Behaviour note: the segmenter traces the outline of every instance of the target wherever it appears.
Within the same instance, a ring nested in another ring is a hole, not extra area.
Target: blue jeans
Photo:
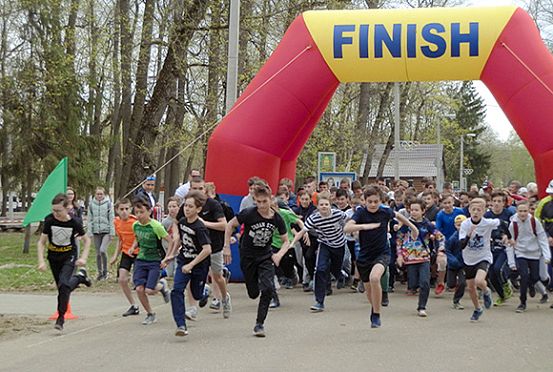
[[[430,287],[430,261],[421,263],[406,265],[407,271],[408,280],[409,288],[413,289],[419,287],[420,291],[419,294],[419,298],[417,310],[422,310],[426,309],[426,305],[429,297]]]
[[[319,303],[324,304],[324,301],[328,284],[330,284],[330,274],[331,272],[338,281],[342,275],[341,271],[343,259],[345,251],[345,246],[340,248],[332,248],[323,243],[320,243],[317,257],[314,288],[315,300]]]
[[[503,287],[506,281],[509,276],[509,271],[508,267],[506,263],[507,259],[507,255],[505,250],[497,250],[492,252],[493,256],[493,263],[490,268],[488,272],[488,276],[491,283],[493,287],[501,298],[505,298]]]
[[[185,300],[184,291],[188,283],[190,282],[190,288],[194,299],[199,300],[202,298],[209,268],[209,261],[206,260],[195,266],[190,274],[184,274],[182,271],[183,261],[178,260],[174,280],[174,284],[171,293],[171,304],[173,316],[177,327],[184,326],[186,325],[185,314]]]

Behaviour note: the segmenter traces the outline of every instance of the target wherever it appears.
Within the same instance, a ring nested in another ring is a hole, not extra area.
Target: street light
[[[459,187],[461,191],[465,190],[464,179],[464,138],[465,136],[470,137],[476,137],[476,133],[467,133],[460,136],[460,158],[459,179]]]

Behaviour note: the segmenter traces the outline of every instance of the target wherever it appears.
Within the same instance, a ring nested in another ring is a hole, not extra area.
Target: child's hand
[[[39,262],[37,269],[40,271],[45,271],[47,268],[46,264],[43,260],[42,262]]]
[[[78,266],[85,266],[86,264],[86,259],[80,258],[76,261],[75,265]]]
[[[363,226],[363,230],[371,230],[379,228],[381,224],[379,223],[370,223],[368,224],[364,224]]]
[[[282,255],[278,254],[273,254],[272,257],[272,259],[274,263],[277,267],[279,266],[282,258]]]
[[[117,256],[113,256],[110,260],[110,265],[116,264],[115,263],[117,259]]]
[[[189,264],[182,266],[182,272],[185,274],[190,274],[192,272],[193,266],[194,265]]]
[[[404,262],[403,258],[402,256],[398,256],[397,260],[396,261],[398,267],[402,267]]]

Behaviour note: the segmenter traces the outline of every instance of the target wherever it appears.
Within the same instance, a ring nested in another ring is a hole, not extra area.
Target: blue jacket
[[[456,230],[451,236],[445,243],[445,249],[447,258],[447,262],[448,268],[455,270],[460,269],[464,267],[464,262],[462,256],[462,249],[459,240],[459,234]]]

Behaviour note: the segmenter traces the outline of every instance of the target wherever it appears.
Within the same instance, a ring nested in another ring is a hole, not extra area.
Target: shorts
[[[488,269],[490,265],[490,263],[486,261],[481,261],[474,265],[465,265],[464,269],[465,273],[465,276],[466,280],[470,280],[475,278],[478,270],[483,270],[488,273]]]
[[[214,253],[213,252],[210,256],[210,264],[212,272],[222,274],[223,272],[224,264],[223,253],[224,252],[221,251]]]
[[[135,266],[133,276],[133,282],[135,287],[144,286],[148,289],[155,289],[160,278],[160,261],[145,261],[137,259],[135,262]]]
[[[134,263],[136,258],[135,257],[131,257],[126,254],[123,253],[121,257],[121,258],[118,269],[124,269],[130,272],[132,267]]]
[[[367,263],[355,262],[360,276],[361,281],[365,283],[369,282],[370,274],[373,268],[376,264],[380,264],[386,269],[390,262],[390,254],[382,254],[375,259]]]

